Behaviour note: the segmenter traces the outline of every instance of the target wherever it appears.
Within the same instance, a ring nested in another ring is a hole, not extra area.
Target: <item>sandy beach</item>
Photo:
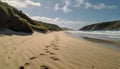
[[[120,69],[120,51],[109,48],[102,46],[101,45],[94,42],[91,42],[83,39],[79,39],[67,36],[64,32],[54,32],[46,34],[39,33],[35,31],[33,35],[24,36],[14,35],[8,36],[10,35],[0,35],[0,69]]]

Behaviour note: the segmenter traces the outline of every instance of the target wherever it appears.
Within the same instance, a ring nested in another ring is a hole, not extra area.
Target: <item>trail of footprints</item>
[[[12,55],[14,54],[14,50],[15,52],[17,48],[15,47],[17,46],[30,39],[31,38],[27,39],[25,39],[22,41],[17,43],[13,40],[15,39],[10,39],[12,38],[9,39],[5,41],[4,42],[4,43],[0,42],[0,46],[2,46],[5,50],[4,51],[0,51],[1,52],[0,57],[1,58],[6,58],[3,60],[7,61],[6,60],[12,59]],[[10,40],[12,45],[6,45],[7,43],[8,42],[9,42]],[[6,66],[7,65],[11,64],[9,62],[5,62]],[[2,53],[3,55],[3,52],[6,56],[7,54],[7,57],[3,57]],[[29,65],[27,63],[24,65]],[[4,44],[5,42],[6,44]],[[22,68],[24,69],[24,67]],[[22,69],[21,67],[20,69]]]
[[[47,56],[54,61],[57,61],[61,59],[58,58],[54,56],[58,54],[55,53],[50,51],[50,49],[55,50],[55,51],[59,50],[59,47],[57,45],[59,41],[59,36],[57,35],[55,35],[55,39],[52,41],[50,45],[46,46],[45,47],[44,51],[46,52],[44,53],[40,53],[39,56],[34,56],[30,58],[29,59],[29,60],[33,60],[38,58],[42,56]],[[26,63],[22,66],[20,66],[20,69],[25,69],[25,66],[27,66],[31,64],[33,62],[28,62],[30,63]],[[40,69],[51,69],[46,65],[40,65]]]

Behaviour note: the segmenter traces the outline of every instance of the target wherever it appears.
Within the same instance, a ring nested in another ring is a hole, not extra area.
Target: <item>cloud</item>
[[[84,5],[85,0],[76,0],[76,5],[75,3],[74,7],[80,7],[83,3]]]
[[[91,9],[89,8],[98,10],[103,9],[114,9],[118,7],[114,5],[105,5],[104,3],[100,3],[96,5],[94,5],[88,2],[85,3],[85,8],[87,9]]]
[[[60,8],[60,4],[58,3],[55,4],[54,9],[56,11],[62,10],[64,13],[67,13],[71,11],[70,7],[71,5],[71,4],[70,0],[63,0],[63,1],[65,5],[61,7]]]
[[[114,9],[118,7],[114,5],[107,5],[104,3],[93,4],[89,2],[86,0],[76,0],[77,3],[73,6],[76,7],[84,6],[83,7],[83,8],[90,9],[94,9],[98,10],[103,9]]]
[[[65,13],[67,13],[71,12],[73,8],[79,8],[79,7],[87,9],[101,10],[104,9],[115,9],[118,7],[115,5],[108,5],[104,3],[101,3],[93,4],[90,2],[86,0],[73,0],[75,1],[71,0],[62,0],[63,3],[56,3],[54,7],[54,10],[57,11],[61,10]],[[64,4],[64,6],[60,7],[60,6]]]
[[[41,3],[39,2],[34,2],[31,0],[3,0],[1,1],[6,2],[11,5],[15,7],[22,8],[35,7],[40,7],[41,5]]]
[[[56,11],[57,11],[61,8],[59,8],[59,3],[56,3],[54,9]]]
[[[41,21],[49,23],[55,24],[61,27],[65,27],[70,28],[77,30],[84,26],[91,23],[88,22],[80,21],[75,21],[65,20],[61,18],[57,17],[58,18],[51,18],[38,16],[32,16],[31,18],[35,20]],[[92,23],[93,23],[93,22],[92,21]]]
[[[93,5],[91,3],[87,2],[85,4],[85,8],[87,9],[93,7]]]
[[[71,5],[71,2],[67,0],[65,1],[65,5],[62,9],[64,10],[62,11],[66,13],[71,11],[72,10],[68,7]]]

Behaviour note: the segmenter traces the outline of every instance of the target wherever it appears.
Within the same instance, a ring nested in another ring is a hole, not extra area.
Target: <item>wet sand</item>
[[[64,32],[54,32],[46,34],[45,34],[34,32],[34,34],[32,35],[25,36],[11,35],[13,36],[4,35],[0,36],[0,69],[120,69],[120,51],[105,47],[100,45],[95,42],[91,42],[83,39],[78,39],[71,37],[67,36]]]

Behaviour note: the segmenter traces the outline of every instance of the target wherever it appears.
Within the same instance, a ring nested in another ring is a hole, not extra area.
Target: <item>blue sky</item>
[[[76,29],[80,29],[79,28],[88,24],[94,23],[107,21],[120,20],[120,14],[119,16],[120,8],[120,0],[1,0],[8,3],[11,5],[16,7],[21,10],[27,14],[33,19],[42,21],[51,23],[56,24],[63,27],[68,27]]]

